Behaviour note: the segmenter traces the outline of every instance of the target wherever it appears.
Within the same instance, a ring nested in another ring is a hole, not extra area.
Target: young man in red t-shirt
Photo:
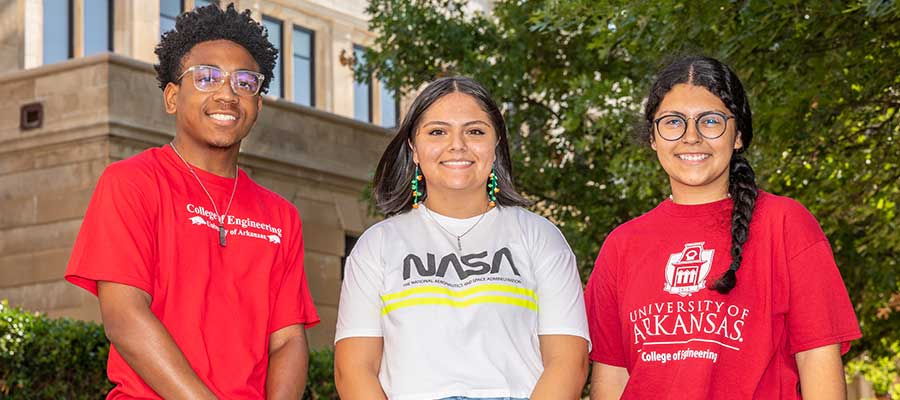
[[[239,14],[231,4],[225,11],[211,5],[179,16],[175,30],[165,33],[156,51],[160,61],[156,68],[167,112],[176,115],[176,135],[171,143],[109,166],[102,175],[88,209],[67,270],[66,279],[98,296],[106,332],[112,343],[108,366],[109,379],[116,384],[108,399],[154,398],[213,399],[299,398],[305,385],[308,351],[304,328],[319,322],[304,276],[301,223],[294,205],[254,182],[236,166],[240,144],[255,122],[278,55],[261,26],[251,19],[248,9]]]

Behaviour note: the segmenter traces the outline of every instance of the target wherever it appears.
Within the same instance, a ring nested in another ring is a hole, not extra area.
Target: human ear
[[[413,161],[417,164],[419,164],[419,160],[416,147],[413,144],[410,140],[407,140],[407,144],[411,150],[412,151]]]
[[[164,104],[165,109],[166,113],[171,114],[176,114],[177,110],[177,99],[180,88],[179,86],[171,82],[169,82],[166,86],[163,92]]]

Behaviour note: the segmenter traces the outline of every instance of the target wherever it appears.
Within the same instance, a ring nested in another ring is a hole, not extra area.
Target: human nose
[[[450,151],[456,150],[461,151],[467,149],[466,136],[462,130],[458,130],[451,133],[450,136],[451,141],[450,146]]]
[[[696,119],[691,118],[686,121],[685,128],[686,131],[682,137],[682,141],[685,143],[697,143],[701,141],[702,137],[698,129],[697,123]]]
[[[214,98],[219,101],[226,102],[236,102],[238,94],[236,92],[233,86],[233,77],[230,73],[226,73],[223,83],[214,93]]]

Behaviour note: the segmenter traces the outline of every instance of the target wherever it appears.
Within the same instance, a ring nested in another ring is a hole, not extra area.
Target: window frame
[[[374,123],[373,100],[373,94],[374,80],[370,79],[367,83],[367,89],[368,94],[367,103],[368,108],[367,113],[368,117],[366,121],[362,122]],[[363,52],[368,48],[365,46],[353,43],[353,48],[354,60],[358,50]],[[355,99],[354,97],[354,119],[356,119]],[[358,83],[354,75],[354,83]],[[354,96],[355,98],[356,92],[354,87]]]
[[[262,14],[261,21],[264,27],[266,22],[278,24],[279,28],[279,36],[278,56],[275,67],[279,71],[276,76],[273,68],[273,82],[276,78],[279,79],[278,84],[279,92],[276,96],[269,90],[266,95],[284,99],[285,88],[284,86],[285,78],[284,80],[285,67],[284,56],[285,52],[284,45],[284,33],[285,21],[268,15]],[[269,84],[269,89],[271,89],[272,81]],[[272,34],[268,31],[268,27],[266,27],[267,33]]]
[[[309,81],[310,93],[310,102],[309,107],[316,107],[316,75],[315,70],[316,65],[315,50],[315,31],[300,25],[293,25],[292,34],[292,63],[296,63],[296,59],[298,56],[295,50],[296,46],[293,34],[298,31],[305,33],[309,35],[310,47],[309,61],[310,67],[310,77]],[[296,90],[297,76],[293,75],[295,71],[292,71],[293,85]],[[292,101],[296,103],[298,95],[294,89],[293,97]]]
[[[164,15],[168,18],[171,18],[174,22],[181,13],[185,12],[185,0],[179,0],[179,13],[174,16],[169,16],[164,14],[163,13],[161,5],[164,0],[159,0],[159,20],[161,21]],[[162,25],[160,22],[160,30],[159,34],[161,35],[166,32],[162,32]]]
[[[114,19],[115,5],[114,7],[115,0],[106,0],[107,6],[107,47],[105,50],[108,52],[114,52]],[[83,13],[82,18],[82,22],[84,25],[82,28],[82,48],[83,56],[87,56],[86,36],[87,26],[86,22],[87,8],[87,4],[84,4],[82,11]],[[183,0],[181,0],[183,5]]]
[[[46,0],[42,0],[41,5],[43,12],[41,24],[43,24],[41,30],[42,30],[41,57],[41,65],[47,65],[72,59],[75,57],[74,52],[74,0],[66,0],[67,8],[67,14],[66,18],[67,22],[66,39],[67,43],[66,56],[63,60],[48,63],[45,56],[46,54],[45,45],[48,39],[46,33],[46,8]]]

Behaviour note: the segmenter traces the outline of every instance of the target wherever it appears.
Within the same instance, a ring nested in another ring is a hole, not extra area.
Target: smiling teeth
[[[465,166],[470,165],[473,163],[470,161],[446,161],[441,163],[452,166]]]
[[[709,155],[707,154],[681,154],[677,155],[677,157],[683,160],[690,161],[700,161],[705,159],[709,157]]]
[[[233,116],[224,114],[210,114],[210,117],[217,120],[222,121],[233,121],[237,119]]]

